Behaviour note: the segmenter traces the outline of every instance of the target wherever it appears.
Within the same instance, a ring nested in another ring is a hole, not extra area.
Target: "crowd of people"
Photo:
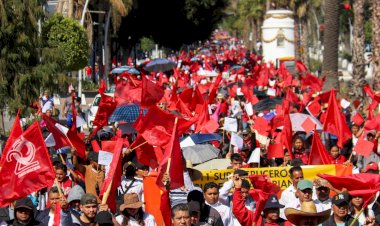
[[[262,62],[262,57],[248,51],[243,44],[219,40],[204,43],[203,48],[209,50],[182,54],[172,59],[178,63],[177,68],[162,72],[148,72],[142,64],[139,68],[142,73],[119,75],[116,79],[116,108],[122,105],[141,102],[141,97],[133,99],[130,92],[147,77],[163,90],[163,96],[153,104],[163,112],[181,118],[187,122],[193,120],[187,128],[182,128],[181,138],[196,133],[219,133],[223,139],[206,142],[219,150],[219,158],[229,159],[232,176],[226,179],[222,186],[212,181],[207,182],[201,189],[193,181],[191,167],[187,167],[191,162],[182,155],[182,185],[172,189],[173,178],[168,169],[159,182],[165,185],[162,198],[169,201],[170,225],[205,225],[226,226],[241,225],[245,226],[258,225],[364,225],[371,226],[380,224],[380,200],[377,193],[370,197],[354,194],[347,188],[339,188],[323,178],[304,179],[303,167],[315,163],[315,156],[310,154],[314,141],[314,133],[321,133],[320,141],[327,151],[328,159],[319,164],[340,164],[353,168],[352,174],[370,174],[375,178],[379,178],[380,149],[378,145],[379,131],[376,126],[376,117],[373,113],[377,106],[375,94],[367,87],[364,92],[369,96],[358,102],[338,93],[342,104],[338,106],[338,117],[350,131],[347,137],[337,130],[335,134],[328,129],[294,130],[288,122],[289,114],[298,113],[310,116],[316,125],[327,123],[332,116],[326,114],[337,103],[334,91],[321,93],[324,80],[310,74],[302,63],[298,62],[293,74],[282,64],[277,68],[272,64]],[[47,226],[96,225],[142,225],[157,226],[157,218],[145,208],[145,200],[151,198],[144,185],[144,178],[156,172],[167,147],[152,144],[147,137],[143,137],[156,155],[143,161],[141,156],[149,152],[146,144],[136,143],[141,137],[138,130],[126,132],[119,126],[123,123],[112,123],[108,126],[98,127],[90,139],[86,138],[86,159],[81,157],[75,147],[56,149],[49,147],[56,178],[55,184],[13,202],[9,206],[0,209],[0,225],[43,225]],[[115,209],[99,195],[110,166],[99,164],[99,150],[95,150],[94,142],[100,144],[104,141],[113,141],[123,138],[122,159],[120,166],[122,175],[114,196]],[[292,184],[283,191],[262,191],[266,196],[252,196],[255,182],[245,168],[287,167]],[[73,106],[80,106],[80,101],[74,103],[76,92],[72,89],[70,98],[66,100],[61,113],[67,117],[67,127],[73,127]],[[236,119],[236,130],[233,134],[240,137],[244,143],[240,146],[231,144],[233,133],[227,132],[226,118]],[[47,92],[41,98],[43,108],[41,113],[51,117],[54,105]],[[356,147],[359,139],[372,143],[371,152],[364,156]],[[51,133],[43,120],[40,124],[45,138]],[[280,145],[280,154],[273,155],[272,147]],[[161,207],[163,221],[168,224],[166,213]],[[259,152],[258,159],[251,158],[254,152]],[[380,180],[376,179],[375,188],[379,190]],[[136,124],[151,118],[138,118]],[[117,92],[119,88],[126,92],[122,95]],[[214,72],[219,76],[206,74]],[[129,84],[121,86],[120,81]],[[161,153],[161,158],[157,153],[158,149]],[[156,136],[152,131],[149,136]]]

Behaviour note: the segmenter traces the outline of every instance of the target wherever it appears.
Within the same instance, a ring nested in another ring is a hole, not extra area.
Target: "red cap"
[[[377,164],[373,162],[370,163],[366,166],[365,171],[366,172],[370,170],[374,170],[374,171],[378,170],[378,164]]]

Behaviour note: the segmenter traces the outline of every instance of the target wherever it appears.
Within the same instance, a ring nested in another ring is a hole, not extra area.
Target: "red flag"
[[[256,117],[255,121],[254,122],[253,129],[257,130],[258,133],[264,136],[268,136],[269,132],[271,128],[268,121],[261,117]]]
[[[290,104],[289,101],[285,100],[283,102],[284,115],[283,113],[284,119],[284,126],[281,132],[282,138],[282,143],[286,148],[290,154],[290,159],[293,159],[292,151],[292,124],[290,119],[289,108]]]
[[[86,158],[86,150],[84,141],[78,136],[77,131],[75,131],[69,130],[67,134],[67,138],[68,138],[71,144],[71,146],[75,148],[77,152],[77,156],[85,160]]]
[[[99,152],[101,149],[97,140],[96,141],[95,139],[91,141],[91,144],[94,152]]]
[[[314,129],[316,125],[313,121],[313,120],[308,117],[301,125],[301,126],[305,131],[307,134],[311,132],[313,129],[314,131]]]
[[[286,95],[285,99],[290,101],[292,103],[297,104],[299,103],[299,99],[297,95],[290,89],[288,89]]]
[[[307,76],[302,76],[301,79],[301,88],[304,89],[308,87],[309,87],[315,91],[321,91],[323,86],[324,81],[320,79],[314,75],[310,74],[305,75]]]
[[[101,98],[99,103],[98,108],[93,124],[96,128],[90,135],[88,139],[92,138],[99,130],[108,124],[108,118],[111,116],[115,109],[117,104],[112,96],[107,95],[105,94],[101,94]]]
[[[115,198],[117,186],[118,187],[120,185],[121,181],[122,170],[121,165],[121,156],[123,144],[123,140],[122,138],[118,138],[114,147],[113,154],[113,156],[108,173],[107,173],[101,188],[100,191],[100,198],[103,198],[102,197],[107,190],[110,185],[112,187],[111,188],[109,196],[107,200],[107,203],[109,207],[113,212],[117,212],[116,205],[116,196]]]
[[[329,100],[328,107],[326,113],[326,118],[324,122],[323,130],[329,133],[333,134],[338,137],[338,140],[337,145],[341,148],[343,148],[344,143],[351,138],[351,133],[346,123],[345,117],[342,112],[340,112],[335,96],[335,90],[331,90],[331,94]]]
[[[162,159],[158,159],[156,153],[155,149],[152,145],[148,144],[145,140],[141,135],[137,135],[137,139],[133,142],[129,148],[134,149],[136,153],[136,157],[138,162],[144,165],[146,165],[152,168],[157,168],[158,166],[158,162]]]
[[[116,146],[117,141],[112,140],[114,141],[112,141],[109,140],[105,141],[101,141],[101,145],[102,149],[100,150],[105,151],[112,153],[113,153],[113,152],[115,148],[115,144]],[[124,144],[124,139],[123,142]]]
[[[142,93],[141,81],[138,80],[133,78],[133,76],[125,72],[125,73],[120,74],[118,78],[115,82],[116,84],[115,91],[114,96],[115,94],[115,102],[116,100],[118,106],[125,104],[133,103],[137,103],[137,104],[141,102],[141,91]]]
[[[58,200],[55,204],[54,218],[53,222],[53,226],[60,226],[61,220],[61,213],[60,215],[61,207],[59,202]]]
[[[308,165],[315,165],[330,164],[329,154],[328,153],[325,147],[322,142],[320,137],[317,131],[315,129],[313,135],[311,151],[310,150]]]
[[[149,107],[149,106],[157,104],[158,101],[161,100],[164,95],[164,91],[162,87],[154,83],[148,79],[144,76],[143,75],[142,82],[142,86],[141,103],[141,107]]]
[[[73,112],[72,119],[73,122],[71,128],[68,128],[71,130],[76,133],[77,133],[76,119],[77,115],[77,110],[75,105],[76,99],[74,96],[71,96],[72,104],[72,114]]]
[[[179,134],[177,128],[178,126],[177,119],[175,119],[173,131],[171,137],[170,142],[167,146],[164,153],[164,157],[159,166],[158,171],[157,181],[156,182],[159,187],[163,188],[165,186],[162,182],[163,175],[167,172],[170,178],[170,190],[182,187],[184,185],[183,172],[182,155],[180,147],[179,138]]]
[[[316,117],[320,114],[321,110],[321,106],[318,101],[314,100],[309,103],[309,104],[306,108],[309,112],[309,113],[315,117]]]
[[[370,86],[368,84],[364,86],[363,85],[363,89],[368,96],[372,99],[374,99],[375,95]]]
[[[241,89],[241,91],[249,102],[253,105],[254,105],[259,102],[258,98],[253,94],[253,90],[251,89],[247,86],[242,86]]]
[[[274,144],[269,144],[268,147],[268,159],[277,158],[282,158],[284,157],[284,153],[283,146],[281,143],[278,143]]]
[[[333,187],[341,191],[344,187],[345,188],[349,191],[357,190],[376,189],[378,190],[380,187],[380,175],[376,174],[364,173],[360,173],[358,174],[347,175],[341,176],[334,176],[326,174],[318,174],[318,176],[322,178],[327,180]]]
[[[364,123],[364,119],[360,113],[359,112],[357,113],[352,117],[352,121],[357,125],[360,126]]]
[[[17,138],[22,135],[23,131],[21,125],[19,116],[20,112],[20,109],[18,109],[18,112],[14,120],[14,122],[8,138],[7,140],[4,148],[3,153],[7,152]],[[3,164],[4,158],[1,158],[0,163],[0,168]]]
[[[35,121],[24,133],[15,139],[9,149],[4,151],[2,155],[3,163],[0,173],[0,207],[4,207],[8,205],[13,201],[26,196],[45,187],[50,187],[54,184],[55,173],[52,166],[51,160],[39,127],[38,121]]]
[[[106,87],[105,83],[103,79],[101,79],[100,84],[98,90],[99,94],[103,95],[105,93]]]
[[[363,155],[365,157],[369,157],[373,149],[374,145],[374,143],[370,141],[369,141],[359,138],[354,148],[354,151],[358,154]]]
[[[64,127],[56,121],[51,117],[49,117],[44,114],[43,113],[42,117],[46,124],[48,131],[53,135],[56,145],[53,147],[57,150],[64,147],[70,147],[71,145],[70,141],[68,139],[65,134],[60,131],[56,125],[58,125]]]
[[[173,130],[174,124],[174,120],[176,116],[165,111],[161,109],[154,105],[149,108],[146,116],[140,115],[134,125],[135,128],[140,134],[149,144],[157,146],[164,146],[169,143]],[[180,135],[188,129],[194,123],[196,119],[192,120],[187,120],[179,117],[178,122],[178,131]]]
[[[169,191],[165,190],[162,190],[160,206],[160,209],[163,219],[165,225],[172,225],[171,222],[171,208],[169,196]]]
[[[209,104],[211,104],[214,100],[216,96],[220,82],[222,81],[222,73],[219,73],[215,80],[213,84],[213,86],[209,94],[208,101]]]
[[[296,61],[296,68],[298,72],[307,72],[308,70],[304,63],[301,61]]]

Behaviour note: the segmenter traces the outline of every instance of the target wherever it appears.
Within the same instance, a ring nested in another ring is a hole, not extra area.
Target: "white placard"
[[[248,116],[252,116],[254,113],[253,112],[253,108],[251,102],[247,102],[249,103],[245,104],[245,111],[247,112]]]
[[[276,80],[272,80],[270,79],[268,80],[269,82],[269,86],[273,87],[276,83]]]
[[[276,90],[272,88],[268,88],[267,91],[267,95],[270,96],[274,96],[275,98],[276,94]]]
[[[183,140],[180,142],[180,147],[182,148],[187,147],[194,146],[196,145],[190,136],[187,137]]]
[[[77,115],[76,118],[76,126],[77,128],[82,126],[86,124],[86,122],[82,117]]]
[[[343,97],[340,102],[340,103],[343,109],[344,108],[345,109],[349,107],[351,103],[345,99]]]
[[[108,166],[112,161],[113,157],[113,153],[112,153],[105,151],[101,151],[100,149],[98,159],[98,164]]]
[[[247,163],[249,164],[250,163],[260,163],[260,150],[261,152],[260,148],[256,148],[251,154],[251,155]]]
[[[67,133],[69,129],[66,127],[58,123],[56,123],[55,126],[57,128],[65,135],[67,135]]]
[[[47,147],[53,147],[57,144],[56,143],[52,134],[53,133],[50,133],[45,140],[45,143]]]
[[[224,130],[233,132],[237,132],[237,127],[238,127],[237,123],[237,119],[236,118],[232,118],[226,117],[224,119]]]
[[[236,91],[237,96],[244,96],[244,93],[241,92],[241,88],[239,86]]]
[[[231,141],[231,144],[237,147],[241,150],[243,146],[243,140],[238,134],[234,133],[232,133],[231,139],[230,143]]]

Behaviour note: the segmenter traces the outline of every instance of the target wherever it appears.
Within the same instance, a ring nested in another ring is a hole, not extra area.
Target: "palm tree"
[[[330,90],[331,88],[335,88],[339,90],[338,71],[338,55],[339,33],[339,0],[326,0],[324,4],[325,20],[325,28],[323,44],[324,48],[323,51],[323,55],[322,74],[326,76],[326,81],[323,88],[325,90]]]
[[[355,0],[353,4],[354,17],[353,48],[353,60],[352,58],[353,68],[352,91],[356,98],[363,96],[361,89],[356,88],[361,87],[365,82],[365,68],[364,47],[365,43],[364,26],[364,6],[365,0]]]
[[[372,65],[373,69],[374,83],[373,87],[376,91],[380,91],[380,1],[374,0],[372,0]]]

